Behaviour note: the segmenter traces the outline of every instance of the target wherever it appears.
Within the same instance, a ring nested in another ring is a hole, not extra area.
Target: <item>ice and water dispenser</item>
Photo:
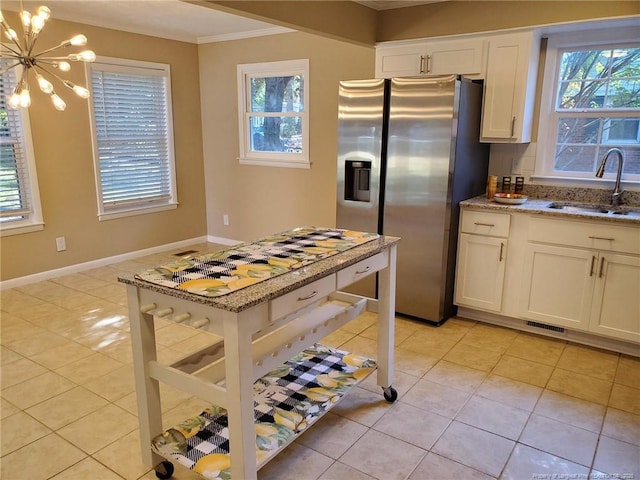
[[[359,160],[345,160],[345,200],[364,202],[370,202],[371,198],[371,162]]]

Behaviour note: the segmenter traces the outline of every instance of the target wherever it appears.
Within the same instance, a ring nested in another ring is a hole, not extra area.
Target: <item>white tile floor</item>
[[[460,319],[452,319],[438,329],[398,317],[396,332],[396,387],[401,398],[393,404],[385,402],[372,376],[258,473],[261,479],[329,480],[402,479],[418,480],[479,479],[623,478],[640,480],[640,360],[631,357]],[[136,407],[124,286],[116,281],[119,274],[138,271],[175,259],[167,252],[1,292],[1,478],[8,480],[79,480],[156,479],[154,472],[140,462]],[[375,357],[375,316],[367,313],[325,339],[325,343]],[[157,321],[159,357],[166,362],[211,339],[205,334],[183,326]],[[200,412],[206,404],[175,389],[162,387],[165,424],[169,426]],[[178,466],[174,478],[181,480],[202,478]],[[201,254],[219,247],[208,244],[194,246]]]

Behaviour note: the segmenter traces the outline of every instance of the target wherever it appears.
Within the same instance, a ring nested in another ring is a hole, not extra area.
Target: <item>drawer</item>
[[[270,303],[270,320],[274,321],[284,316],[294,312],[325,297],[336,290],[336,275],[332,274],[286,294],[274,299]]]
[[[386,267],[388,264],[388,252],[386,249],[385,251],[368,258],[342,270],[337,273],[337,289],[339,290]]]
[[[529,241],[611,251],[633,254],[640,254],[640,228],[612,224],[611,222],[586,222],[532,217],[529,221],[528,237]]]
[[[485,211],[467,210],[463,210],[460,226],[460,232],[465,233],[499,237],[508,237],[510,224],[510,215]]]

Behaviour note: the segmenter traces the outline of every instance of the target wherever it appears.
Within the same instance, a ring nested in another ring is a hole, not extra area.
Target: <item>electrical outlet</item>
[[[57,237],[56,240],[56,247],[58,252],[65,251],[66,249],[66,242],[65,237]]]
[[[511,159],[511,174],[518,175],[522,175],[523,171],[523,166],[524,160],[522,156],[516,156]]]
[[[230,225],[229,224],[229,216],[228,214],[224,214],[223,217],[223,224],[226,226]]]

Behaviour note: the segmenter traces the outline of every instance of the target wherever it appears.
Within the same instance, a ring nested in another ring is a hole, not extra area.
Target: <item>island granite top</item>
[[[374,255],[399,242],[399,237],[381,236],[379,238],[324,259],[318,261],[296,270],[262,281],[258,283],[218,297],[208,297],[191,293],[178,289],[159,285],[138,279],[132,273],[118,277],[120,282],[185,300],[206,305],[223,310],[238,313],[261,303],[280,296],[347,267]]]

